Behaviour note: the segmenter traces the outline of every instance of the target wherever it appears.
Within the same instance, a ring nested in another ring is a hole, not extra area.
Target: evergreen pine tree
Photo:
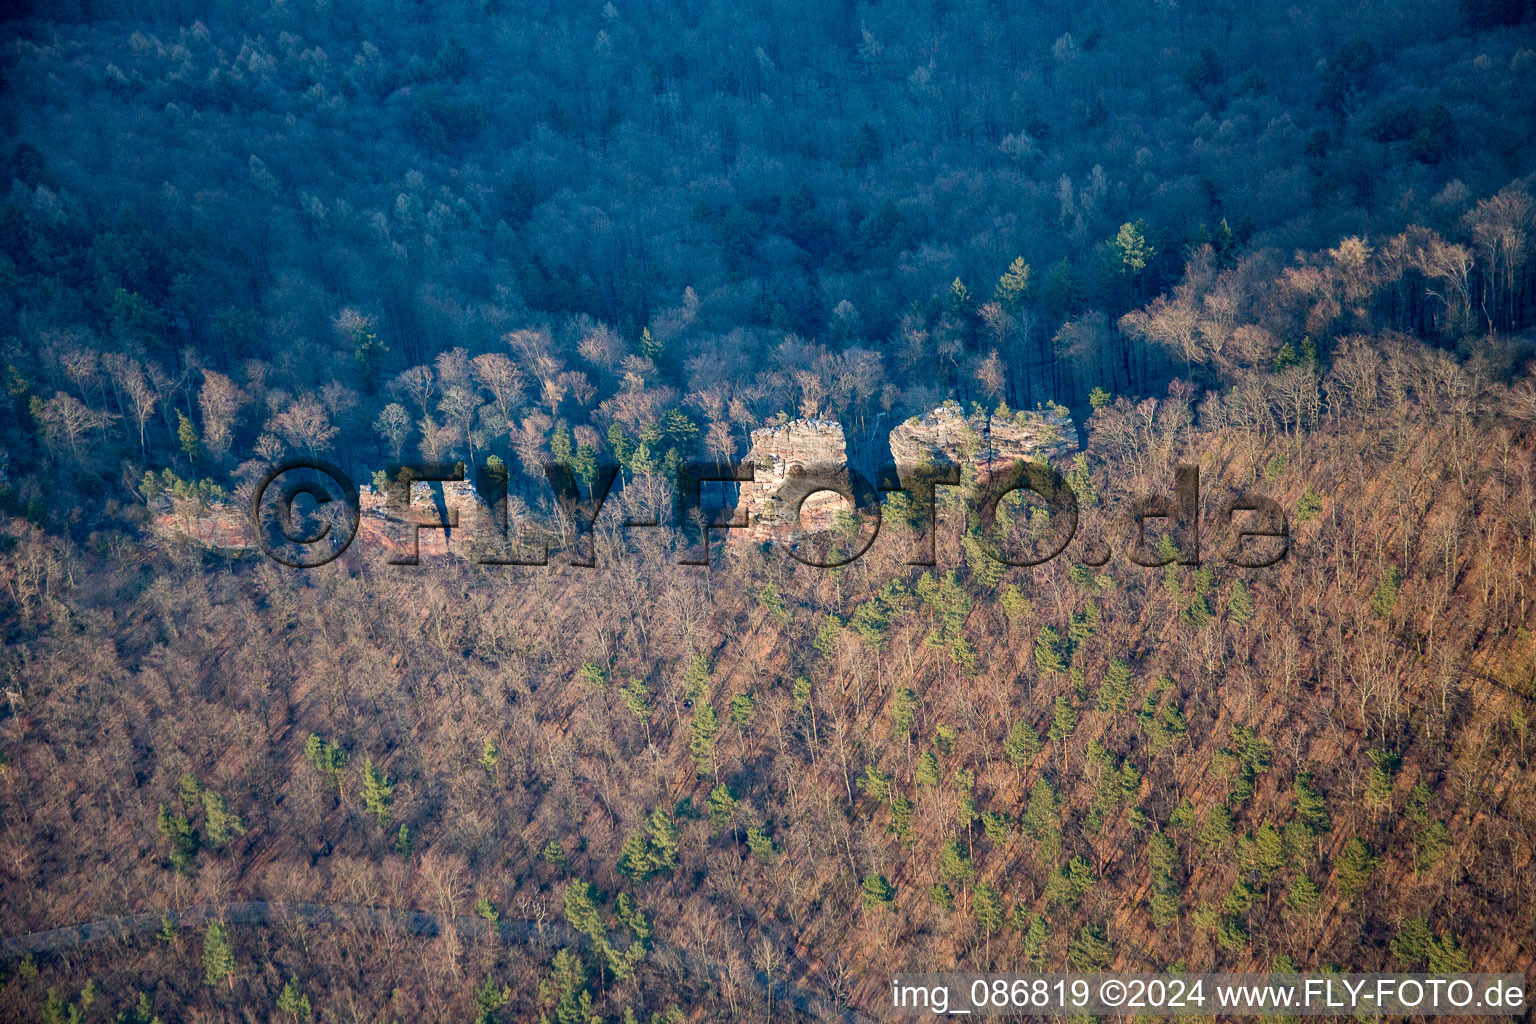
[[[1053,862],[1060,852],[1061,838],[1060,807],[1055,789],[1048,780],[1042,777],[1032,787],[1022,822],[1025,832],[1038,844],[1040,859],[1046,862]]]
[[[675,820],[665,807],[657,807],[650,816],[648,826],[652,862],[658,871],[670,872],[676,869],[679,863],[680,830]]]
[[[310,1018],[312,1010],[310,1000],[299,990],[296,977],[290,977],[279,996],[276,1006],[279,1012],[289,1014],[296,1023]]]
[[[957,841],[950,840],[941,848],[939,860],[940,875],[945,881],[958,883],[963,886],[969,883],[975,874],[975,866],[970,857]]]
[[[769,863],[775,857],[778,851],[772,839],[762,827],[755,826],[748,829],[747,840],[749,850],[760,862]]]
[[[174,813],[162,804],[157,812],[157,830],[171,843],[172,849],[170,859],[178,871],[188,872],[196,861],[196,857],[200,843],[198,834],[186,816]]]
[[[1296,910],[1305,911],[1315,905],[1319,896],[1319,890],[1316,884],[1306,873],[1298,875],[1292,883],[1287,896],[1287,904]]]
[[[1015,258],[1000,279],[995,290],[994,299],[1007,313],[1014,314],[1019,310],[1028,292],[1030,269],[1021,256]]]
[[[883,875],[876,873],[870,873],[863,878],[862,889],[864,906],[873,909],[883,909],[893,904],[895,896],[895,889]]]
[[[1076,728],[1077,722],[1077,714],[1070,700],[1063,695],[1055,699],[1053,706],[1052,722],[1048,737],[1053,743],[1061,744],[1072,735]]]
[[[212,986],[226,980],[233,989],[235,961],[232,950],[228,942],[226,928],[222,923],[215,921],[209,925],[205,933],[201,960],[206,983]]]
[[[374,816],[381,827],[388,827],[392,815],[391,800],[394,787],[385,772],[374,764],[371,757],[365,757],[362,765],[363,787],[363,799],[366,810]]]
[[[1037,635],[1034,655],[1037,666],[1042,674],[1047,676],[1060,674],[1065,671],[1065,664],[1062,655],[1062,639],[1058,631],[1049,626],[1043,626]]]
[[[1097,710],[1101,712],[1111,712],[1124,711],[1129,705],[1133,693],[1134,679],[1131,668],[1123,661],[1117,659],[1112,661],[1100,686],[1097,698]]]
[[[930,751],[926,751],[919,757],[914,774],[914,779],[919,786],[936,786],[939,781],[939,767],[935,755]]]
[[[344,773],[349,757],[336,743],[328,742],[317,734],[311,733],[306,741],[305,748],[305,758],[312,768],[326,778],[329,783],[337,788],[340,800],[345,802]]]
[[[733,696],[730,705],[730,716],[733,724],[739,729],[745,729],[750,722],[755,711],[755,702],[749,694],[739,693]]]
[[[1243,581],[1239,580],[1234,582],[1229,594],[1227,604],[1227,614],[1230,621],[1237,625],[1245,625],[1252,619],[1255,606],[1250,592]]]
[[[718,774],[716,760],[716,739],[718,732],[718,720],[712,704],[706,695],[701,695],[696,701],[692,723],[690,745],[690,753],[695,763],[697,774],[704,777]]]
[[[974,889],[972,906],[977,922],[988,939],[1002,927],[1005,919],[1003,901],[997,889],[987,882],[978,882]]]
[[[626,707],[641,723],[645,731],[648,747],[650,743],[650,729],[649,724],[653,714],[650,691],[644,680],[638,677],[631,677],[620,691],[621,698]]]
[[[1358,837],[1354,837],[1341,850],[1336,866],[1336,877],[1340,895],[1348,900],[1365,892],[1378,861],[1367,844]]]
[[[204,790],[202,797],[205,815],[205,821],[210,841],[217,845],[221,845],[238,835],[245,835],[247,830],[241,818],[234,813],[225,797],[210,790]]]
[[[181,449],[190,461],[195,461],[200,451],[200,437],[193,423],[185,414],[178,410],[179,423],[177,433],[178,442]]]
[[[1037,915],[1030,915],[1023,942],[1023,951],[1025,963],[1036,968],[1044,966],[1046,959],[1046,947],[1049,937],[1048,926],[1044,917]]]
[[[914,691],[906,687],[898,687],[893,696],[891,711],[892,728],[895,735],[907,736],[915,724],[918,702]]]
[[[1041,749],[1041,741],[1034,729],[1028,722],[1021,720],[1013,725],[1003,743],[1004,752],[1012,766],[1020,771],[1037,756]]]
[[[646,836],[642,831],[630,832],[622,846],[617,866],[619,873],[636,883],[644,882],[652,873],[654,866]]]
[[[1068,961],[1073,970],[1084,972],[1095,972],[1108,970],[1114,958],[1114,948],[1106,941],[1103,925],[1083,925],[1069,947]]]
[[[728,787],[722,784],[714,787],[709,794],[706,802],[709,817],[717,835],[733,825],[738,803]]]

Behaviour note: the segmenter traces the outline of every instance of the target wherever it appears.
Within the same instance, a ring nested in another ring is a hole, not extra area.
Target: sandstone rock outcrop
[[[839,511],[853,511],[852,503],[834,490],[819,490],[806,497],[796,515],[794,479],[807,473],[848,485],[848,451],[842,424],[831,420],[799,419],[753,431],[747,459],[754,466],[755,480],[740,484],[736,515],[748,524],[729,536],[760,541],[789,540],[830,530]],[[1057,459],[1077,451],[1076,432],[1070,415],[1058,406],[1046,411],[966,415],[958,403],[949,402],[902,423],[889,434],[890,451],[898,467],[929,463],[973,465],[982,477],[1016,459]],[[415,544],[420,557],[449,556],[476,558],[481,543],[500,544],[491,509],[468,480],[411,484],[411,516],[401,516],[389,510],[386,491],[367,485],[358,487],[360,514],[355,544],[361,549],[382,548],[392,559],[411,555],[412,519],[423,522]],[[188,539],[204,547],[233,553],[257,550],[255,531],[243,502],[232,499],[175,499],[162,494],[152,502],[152,529],[160,536]],[[439,524],[447,520],[457,512],[457,525],[445,530]]]
[[[246,505],[230,498],[204,500],[189,498],[175,498],[161,493],[150,501],[150,529],[159,538],[193,542],[202,547],[227,553],[243,553],[257,550],[255,532]]]
[[[411,510],[425,524],[418,534],[419,556],[445,556],[474,557],[476,538],[495,538],[489,508],[470,481],[441,482],[442,495],[434,494],[432,483],[414,482],[410,494]],[[256,534],[246,503],[233,498],[195,499],[159,494],[150,503],[152,533],[162,538],[190,541],[204,548],[235,554],[258,551]],[[410,522],[388,509],[386,492],[364,485],[359,487],[359,523],[354,545],[382,549],[394,557],[411,554]],[[457,526],[445,530],[431,525],[449,520],[448,511],[458,512]]]
[[[851,503],[834,491],[818,491],[805,499],[798,514],[780,498],[787,482],[809,470],[824,476],[829,470],[837,474],[846,474],[848,460],[843,426],[838,422],[818,419],[797,419],[778,426],[753,431],[747,459],[755,468],[755,480],[740,484],[737,517],[746,516],[747,529],[732,531],[732,535],[743,535],[754,540],[792,539],[796,535],[829,529],[838,510],[851,509]]]
[[[986,416],[977,411],[967,416],[957,402],[949,401],[921,416],[909,418],[890,433],[890,449],[898,466],[918,465],[925,461],[953,465],[969,463],[984,475],[996,467],[1020,459],[1047,461],[1074,453],[1078,447],[1075,427],[1069,413],[1059,407],[1040,411],[1024,411]]]
[[[496,532],[491,522],[491,509],[481,498],[473,483],[467,481],[417,482],[410,486],[410,506],[412,513],[425,524],[416,534],[419,557],[453,555],[472,559],[476,553],[476,538],[493,538]],[[383,548],[393,557],[408,556],[412,551],[410,521],[389,510],[386,492],[364,484],[359,487],[360,522],[356,543]],[[450,512],[457,512],[457,525],[447,529],[437,525],[451,520]],[[441,497],[433,491],[434,486],[442,489]]]

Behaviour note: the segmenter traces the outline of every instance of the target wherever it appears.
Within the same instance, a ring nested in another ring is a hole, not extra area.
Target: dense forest
[[[583,4],[353,0],[73,1],[11,11],[0,46],[0,628],[0,1019],[22,1021],[520,1021],[561,1024],[878,1020],[895,970],[1536,970],[1536,611],[1526,590],[1536,564],[1536,15],[1529,0],[1382,0],[1354,5],[1179,1]],[[1082,505],[1080,534],[1058,559],[1009,568],[984,549],[1043,531],[1041,516],[1010,514],[991,538],[959,489],[941,488],[935,565],[914,565],[898,530],[842,568],[807,567],[772,542],[722,542],[711,566],[680,565],[681,530],[624,528],[626,517],[670,505],[681,462],[747,458],[754,430],[807,420],[839,422],[855,464],[888,462],[890,431],[948,401],[979,416],[1042,409],[1072,414],[1075,452],[1057,460]],[[533,569],[439,556],[401,567],[362,542],[323,568],[295,569],[159,528],[155,509],[243,502],[270,466],[292,456],[329,459],[364,484],[401,460],[500,467],[521,517],[556,516],[543,463],[621,467],[585,569],[564,551]],[[1126,517],[1143,495],[1171,493],[1177,466],[1198,466],[1202,523],[1239,491],[1273,499],[1289,524],[1284,559],[1253,569],[1223,559],[1214,526],[1196,558],[1165,533],[1160,567],[1130,559]]]

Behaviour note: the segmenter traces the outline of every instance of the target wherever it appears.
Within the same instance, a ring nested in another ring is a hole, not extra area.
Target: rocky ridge
[[[808,495],[797,515],[780,496],[788,481],[804,472],[828,473],[847,484],[848,452],[844,428],[838,421],[804,418],[752,431],[747,460],[754,468],[754,481],[740,483],[736,515],[747,524],[731,535],[755,541],[785,540],[830,529],[838,511],[853,509],[849,500],[828,489]],[[958,403],[949,402],[897,426],[889,435],[890,451],[898,467],[932,463],[973,466],[981,477],[1015,459],[1057,459],[1076,453],[1076,430],[1069,413],[1059,407],[1036,412],[965,413]],[[151,502],[151,530],[161,538],[188,541],[204,548],[238,554],[257,550],[254,528],[245,504],[232,498],[174,499],[163,494]],[[457,512],[458,525],[449,529],[426,527],[416,533],[420,557],[475,557],[475,537],[490,536],[490,509],[469,480],[438,483],[415,482],[411,489],[411,508],[426,524],[445,522],[448,512]],[[386,492],[365,484],[359,487],[360,521],[355,545],[387,551],[391,558],[410,555],[410,521],[388,510]]]

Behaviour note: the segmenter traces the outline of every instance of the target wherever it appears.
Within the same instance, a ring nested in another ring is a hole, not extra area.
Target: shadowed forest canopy
[[[1346,237],[1388,237],[1415,223],[1463,241],[1469,208],[1528,171],[1533,42],[1498,4],[1466,10],[1445,1],[1339,7],[1225,4],[666,5],[628,12],[615,5],[308,3],[112,10],[109,4],[21,24],[5,55],[10,120],[21,143],[9,157],[8,254],[22,280],[58,283],[40,302],[49,321],[146,347],[173,371],[185,346],[231,377],[253,358],[295,375],[282,386],[316,392],[333,379],[356,388],[460,346],[474,357],[512,329],[588,317],[623,340],[607,365],[580,367],[602,392],[647,325],[675,332],[686,288],[691,327],[718,337],[732,379],[750,378],[767,346],[728,341],[733,330],[788,332],[837,348],[890,346],[915,358],[898,384],[974,393],[974,366],[998,349],[1007,401],[1026,408],[1052,397],[1077,408],[1109,369],[1066,366],[1059,327],[1098,311],[1112,320],[1180,282],[1192,248],[1211,243],[1218,261],[1331,247]],[[1021,255],[1032,271],[1011,325],[983,315],[999,276]],[[377,324],[376,340],[359,355],[356,332],[334,329],[338,311],[353,308]],[[1117,386],[1150,389],[1163,366],[1134,359]],[[657,364],[680,373],[694,352],[671,350]],[[964,307],[947,330],[938,323],[946,304]]]

